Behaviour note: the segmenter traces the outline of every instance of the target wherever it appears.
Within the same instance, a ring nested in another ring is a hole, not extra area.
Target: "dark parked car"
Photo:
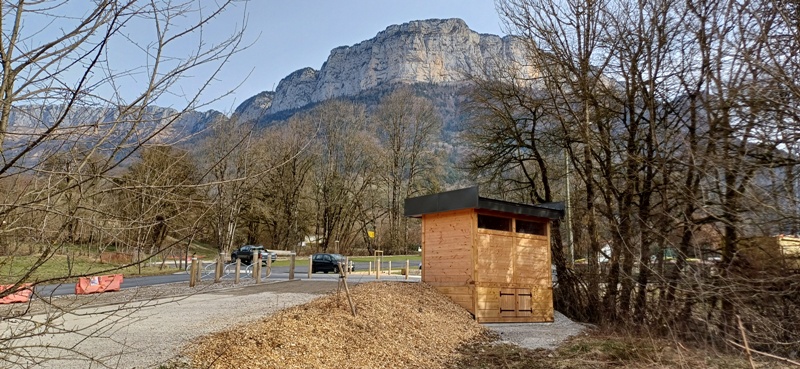
[[[338,273],[339,271],[339,264],[345,264],[345,258],[340,254],[334,254],[320,253],[312,255],[312,273],[315,273],[321,271],[325,273],[331,272]],[[348,264],[349,271],[354,271],[354,265],[351,260]]]
[[[277,254],[264,249],[263,246],[246,245],[234,250],[231,254],[231,262],[235,262],[237,258],[241,260],[243,264],[251,264],[252,262],[253,251],[259,251],[261,255],[262,263],[265,266],[267,258],[270,258],[274,263],[277,258]]]

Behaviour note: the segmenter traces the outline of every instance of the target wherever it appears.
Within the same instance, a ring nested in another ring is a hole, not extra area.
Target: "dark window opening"
[[[503,231],[511,231],[511,218],[503,218],[491,216],[483,215],[478,214],[478,228]]]
[[[546,235],[546,224],[544,223],[526,221],[520,220],[516,220],[516,232],[519,233],[529,234],[536,235],[542,235],[542,236]]]

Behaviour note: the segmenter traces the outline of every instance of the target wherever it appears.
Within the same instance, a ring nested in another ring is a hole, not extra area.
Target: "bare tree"
[[[254,156],[255,148],[254,144],[255,138],[251,128],[252,123],[241,124],[234,118],[225,120],[215,125],[203,143],[203,150],[204,158],[202,166],[204,173],[204,180],[208,201],[212,209],[210,213],[209,225],[213,233],[214,243],[220,253],[229,253],[235,243],[245,241],[237,237],[237,230],[242,224],[242,217],[250,197],[250,191],[256,185],[258,177],[264,174],[263,166]]]
[[[262,235],[273,247],[297,252],[297,246],[301,243],[306,232],[314,224],[308,220],[314,218],[311,202],[305,197],[315,165],[318,127],[306,116],[292,118],[284,124],[271,127],[265,135],[258,139],[256,151],[259,159],[267,168],[274,168],[258,179],[258,184],[253,190],[254,195],[251,209],[254,223],[267,225],[263,232],[249,231]]]
[[[487,71],[484,75],[472,76],[473,87],[468,95],[467,110],[470,116],[469,121],[461,137],[470,149],[463,163],[472,175],[490,192],[501,198],[526,203],[549,203],[565,196],[556,189],[561,187],[566,173],[561,153],[564,149],[564,136],[557,119],[549,115],[547,107],[550,100],[543,92],[539,91],[525,78],[515,72],[513,68],[505,67]],[[586,318],[587,295],[585,289],[569,267],[560,230],[563,223],[553,222],[552,262],[558,275],[558,284],[555,305],[561,311],[574,317]]]
[[[358,204],[373,186],[376,166],[373,154],[378,151],[375,136],[368,128],[366,112],[363,106],[336,100],[325,103],[310,113],[311,120],[319,127],[319,144],[316,150],[318,157],[310,190],[309,197],[314,199],[317,212],[314,233],[321,250],[325,251],[339,238],[352,237],[355,231],[358,218]]]
[[[200,99],[224,63],[241,48],[242,30],[220,37],[207,32],[208,26],[233,5],[230,0],[211,4],[189,1],[156,2],[135,0],[100,0],[76,6],[74,2],[18,0],[0,3],[0,19],[3,31],[0,37],[0,62],[2,70],[0,113],[0,183],[12,190],[0,195],[0,237],[11,249],[28,245],[36,258],[28,269],[15,276],[10,288],[0,292],[0,297],[19,291],[23,284],[45,284],[85,275],[84,271],[68,270],[59,276],[39,277],[43,265],[56,259],[73,242],[84,242],[84,230],[98,245],[112,242],[122,248],[136,246],[116,236],[127,229],[114,218],[112,195],[119,168],[149,143],[166,142],[182,116],[203,106]],[[4,366],[32,366],[62,356],[76,356],[105,365],[94,353],[81,352],[81,347],[32,347],[24,337],[70,332],[60,318],[67,310],[49,309],[46,317],[35,319],[18,310],[4,314],[4,325],[14,318],[15,328],[0,339]],[[201,66],[209,73],[207,82],[191,94],[180,93],[178,83]],[[187,103],[178,109],[159,110],[153,107],[165,94],[182,97]],[[164,223],[152,213],[138,214],[137,227],[145,231],[163,227]],[[90,327],[79,333],[89,337],[109,328],[104,325]],[[123,267],[109,264],[93,273],[109,273]],[[4,264],[15,256],[2,255]],[[131,67],[130,60],[139,61]]]
[[[532,66],[540,71],[539,87],[548,93],[551,100],[552,115],[558,119],[564,131],[569,132],[567,146],[574,166],[584,185],[585,202],[588,273],[588,315],[597,320],[600,316],[595,310],[599,307],[600,281],[598,259],[601,247],[596,207],[597,185],[595,155],[601,148],[594,146],[595,139],[603,131],[598,127],[604,120],[604,110],[600,99],[608,56],[603,52],[601,31],[604,1],[568,1],[558,5],[549,1],[527,0],[498,1],[498,9],[507,22],[508,28],[522,40],[528,40],[525,44]],[[581,150],[580,155],[572,151],[575,145]]]
[[[481,114],[468,134],[475,136],[471,167],[499,187],[514,187],[537,195],[557,172],[556,150],[539,150],[551,142],[565,149],[582,180],[581,203],[576,213],[584,216],[587,228],[575,234],[586,249],[588,305],[581,307],[588,313],[575,315],[609,324],[643,323],[659,332],[664,327],[690,335],[699,331],[738,341],[735,315],[746,315],[748,335],[758,336],[759,346],[784,349],[794,337],[790,328],[774,330],[766,326],[794,327],[779,311],[798,311],[797,300],[787,297],[787,280],[796,280],[796,270],[767,268],[752,251],[754,242],[766,249],[771,241],[753,241],[753,236],[773,236],[791,228],[796,221],[796,63],[796,7],[772,1],[682,2],[662,1],[643,3],[616,1],[554,3],[534,0],[498,1],[498,7],[518,41],[525,43],[531,66],[541,73],[531,80],[509,74],[480,79],[472,99]],[[600,240],[606,241],[611,251],[601,269],[597,265]],[[722,256],[712,271],[710,255]]]
[[[431,102],[425,98],[415,95],[411,89],[406,87],[398,90],[383,98],[371,118],[375,121],[378,137],[384,149],[381,154],[381,169],[376,172],[387,189],[388,240],[387,247],[395,253],[404,253],[407,248],[407,218],[403,216],[401,205],[406,198],[423,193],[432,193],[431,189],[439,187],[436,183],[425,183],[432,178],[424,176],[425,171],[435,171],[437,165],[436,154],[433,146],[441,134],[442,122]]]
[[[198,215],[203,213],[199,207],[203,202],[198,186],[200,178],[196,165],[187,151],[165,146],[159,145],[143,148],[140,160],[132,165],[126,173],[115,181],[117,185],[112,189],[117,195],[116,205],[113,212],[118,215],[117,219],[123,230],[121,237],[126,240],[124,244],[135,247],[136,259],[141,273],[141,261],[166,251],[163,244],[170,226],[174,235],[180,235],[178,239],[183,239],[195,229],[199,219]]]

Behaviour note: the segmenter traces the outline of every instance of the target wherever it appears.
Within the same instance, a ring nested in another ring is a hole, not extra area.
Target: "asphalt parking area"
[[[282,281],[248,285],[243,287],[217,290],[207,294],[231,296],[243,296],[268,292],[279,294],[284,293],[299,293],[320,295],[335,292],[338,287],[338,281],[293,280],[295,281]]]

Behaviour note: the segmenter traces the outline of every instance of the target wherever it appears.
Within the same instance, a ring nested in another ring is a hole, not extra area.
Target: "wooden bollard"
[[[295,264],[296,254],[294,253],[292,253],[290,257],[290,263],[289,276],[289,280],[294,280]]]
[[[313,257],[313,255],[309,255],[308,266],[308,279],[311,279],[312,275]]]
[[[235,275],[234,284],[238,284],[240,281],[241,263],[241,259],[237,258],[236,260],[235,271]]]
[[[196,272],[198,267],[197,266],[197,259],[196,257],[192,257],[190,271],[189,276],[190,274],[190,287],[195,287],[196,281],[195,277],[197,273]]]
[[[196,283],[200,283],[203,269],[203,261],[198,259],[197,268],[195,274]]]
[[[407,259],[406,261],[405,272],[405,280],[408,280],[410,272],[410,260]]]
[[[260,252],[254,252],[253,258],[252,258],[251,262],[254,263],[253,266],[252,271],[253,269],[253,275],[255,279],[255,283],[258,284],[261,282],[261,257]]]
[[[225,254],[223,253],[219,253],[215,269],[215,274],[214,283],[219,283],[221,279],[223,269],[224,265]]]
[[[271,260],[271,255],[268,255],[267,262],[266,260],[267,266],[267,274],[265,275],[265,279],[268,279],[270,274],[271,274],[271,265],[272,261]]]
[[[203,263],[202,260],[198,259],[197,264],[197,266],[195,272],[195,278],[196,284],[200,283],[201,281],[201,275],[203,267]]]

